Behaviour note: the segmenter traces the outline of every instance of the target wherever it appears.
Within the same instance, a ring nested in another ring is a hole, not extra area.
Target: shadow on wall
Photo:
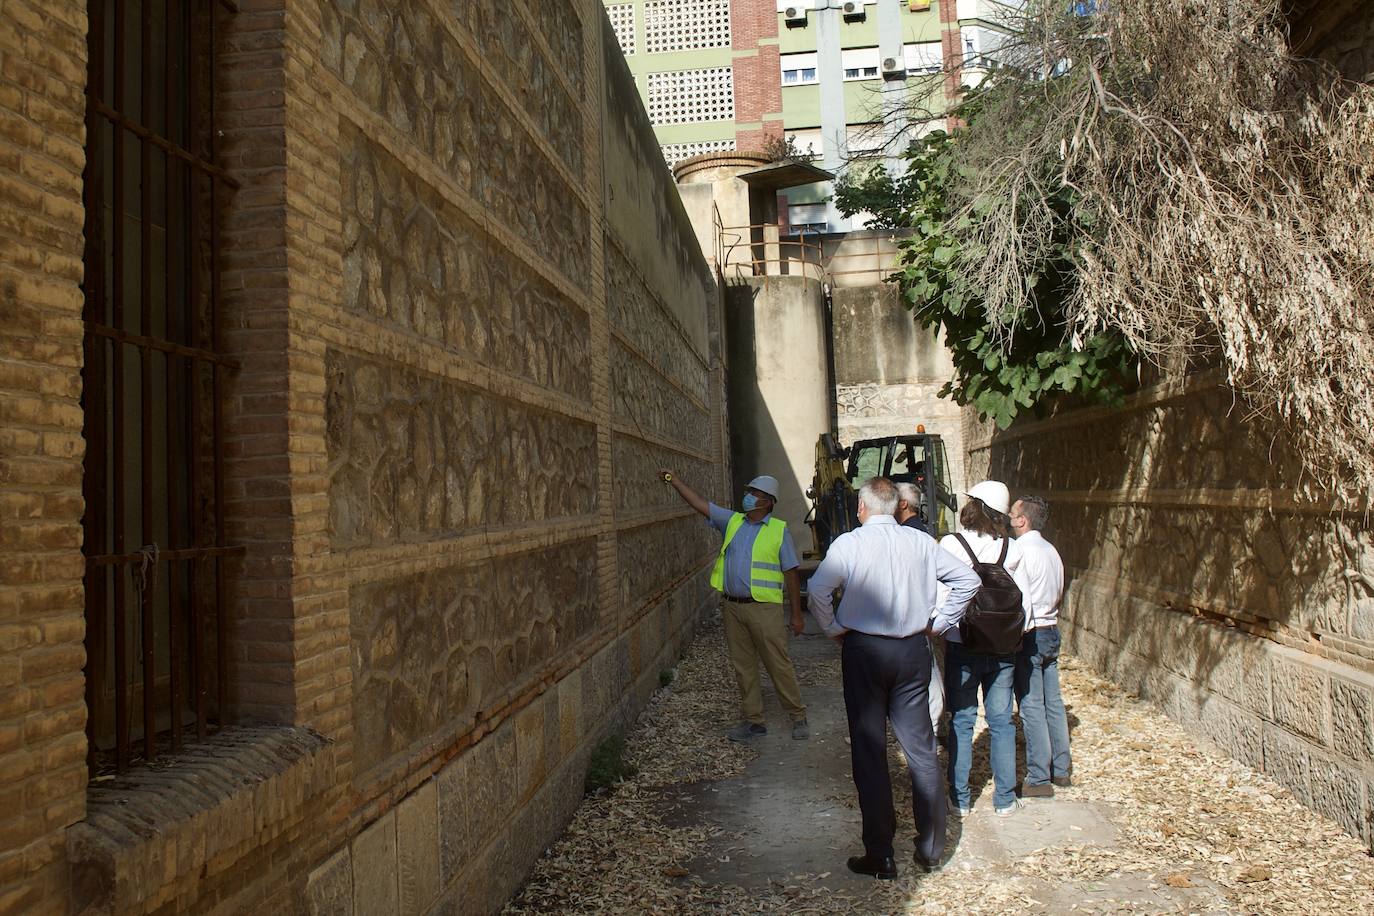
[[[825,354],[822,289],[817,281],[791,277],[768,277],[726,282],[725,297],[729,377],[728,392],[734,485],[731,498],[737,500],[748,481],[761,473],[777,477],[780,487],[777,516],[787,522],[798,551],[808,549],[812,540],[804,521],[811,505],[804,492],[810,484],[815,442],[829,427],[830,392]]]
[[[1071,650],[1127,687],[1159,702],[1173,718],[1213,739],[1240,760],[1268,772],[1310,805],[1370,842],[1374,836],[1360,786],[1374,785],[1371,654],[1374,650],[1374,534],[1369,519],[1357,513],[1333,513],[1329,505],[1297,503],[1291,489],[1300,479],[1300,464],[1280,433],[1252,417],[1212,372],[1138,392],[1122,410],[1068,409],[982,438],[987,474],[1007,481],[1013,492],[1042,493],[1053,505],[1047,536],[1057,545],[1072,576],[1064,613]]]

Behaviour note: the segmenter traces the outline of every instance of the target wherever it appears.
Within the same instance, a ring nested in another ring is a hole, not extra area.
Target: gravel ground
[[[1072,717],[1075,787],[1060,796],[1102,814],[1117,829],[1113,845],[1064,843],[997,861],[961,861],[958,849],[943,873],[889,882],[857,881],[852,892],[821,886],[818,875],[779,875],[768,893],[706,882],[685,866],[729,836],[719,824],[670,825],[680,790],[689,783],[742,775],[755,752],[724,740],[721,732],[736,716],[736,693],[717,620],[702,629],[670,686],[656,693],[628,741],[627,757],[639,772],[601,797],[586,798],[562,838],[537,863],[527,884],[506,909],[506,913],[854,913],[1165,912],[1296,914],[1374,913],[1374,861],[1362,844],[1301,805],[1275,783],[1193,739],[1155,710],[1066,657],[1061,662],[1064,695]],[[798,664],[802,686],[839,683],[838,657]],[[894,748],[893,759],[900,843],[911,834],[909,790],[898,777],[901,753]],[[846,780],[835,789],[853,805],[853,785]]]

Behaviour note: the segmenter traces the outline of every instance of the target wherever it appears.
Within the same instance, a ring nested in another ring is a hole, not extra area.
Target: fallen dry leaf
[[[703,876],[753,861],[741,850],[744,839],[714,823],[682,820],[673,811],[689,785],[740,777],[758,752],[725,740],[723,732],[739,714],[720,622],[715,618],[701,628],[671,683],[653,696],[627,738],[626,757],[640,771],[601,797],[584,799],[563,835],[535,865],[529,880],[504,911],[512,916],[664,913],[673,916],[721,916],[745,913],[772,916],[837,916],[863,912],[925,916],[997,916],[1039,905],[1052,912],[1131,913],[1136,912],[1263,913],[1267,916],[1374,913],[1374,862],[1360,842],[1309,810],[1267,777],[1231,759],[1069,656],[1061,659],[1061,683],[1073,727],[1074,788],[1066,803],[1091,808],[1112,823],[1114,845],[1085,842],[1086,833],[1018,858],[987,862],[968,855],[967,834],[944,872],[916,877],[903,870],[899,881],[847,883],[844,869],[813,875],[780,873],[748,888]],[[796,662],[803,688],[840,683],[838,655]],[[891,755],[896,810],[909,819],[912,799],[899,752]],[[825,797],[826,806],[857,807],[846,771]],[[837,833],[830,848],[839,864],[858,837]],[[974,756],[974,779],[988,782],[986,753]],[[1300,861],[1303,866],[1276,870],[1242,861]],[[987,737],[981,720],[975,730],[975,746]],[[848,759],[845,744],[834,740],[834,753]],[[908,819],[898,828],[907,843],[912,827]],[[1053,887],[1054,903],[1037,903]],[[1036,804],[1017,817],[1035,818]],[[1132,890],[1154,884],[1147,897]],[[800,805],[799,819],[816,814]]]

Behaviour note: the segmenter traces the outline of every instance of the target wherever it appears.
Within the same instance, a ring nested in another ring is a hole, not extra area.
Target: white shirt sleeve
[[[833,604],[833,592],[843,585],[848,575],[847,548],[846,539],[842,536],[831,543],[826,555],[807,583],[808,605],[817,622],[828,636],[839,636],[847,629],[836,622]]]
[[[1020,589],[1022,594],[1024,615],[1023,630],[1030,630],[1033,616],[1033,601],[1030,572],[1028,560],[1030,552],[1020,550],[1014,541],[1009,552],[1007,563],[1014,582]],[[1013,555],[1016,561],[1013,566]]]

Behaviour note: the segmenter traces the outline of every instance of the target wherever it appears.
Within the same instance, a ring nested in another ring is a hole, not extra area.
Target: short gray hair
[[[919,491],[913,482],[894,482],[899,500],[905,501],[912,511],[917,511],[920,506],[920,496]]]
[[[885,515],[893,515],[896,511],[898,500],[898,489],[889,478],[878,476],[866,481],[859,490],[859,499],[867,508],[870,514]]]
[[[1040,496],[1027,495],[1029,496],[1019,496],[1016,501],[1021,504],[1021,513],[1027,520],[1032,530],[1042,530],[1047,523],[1050,513],[1050,508],[1048,502]]]

